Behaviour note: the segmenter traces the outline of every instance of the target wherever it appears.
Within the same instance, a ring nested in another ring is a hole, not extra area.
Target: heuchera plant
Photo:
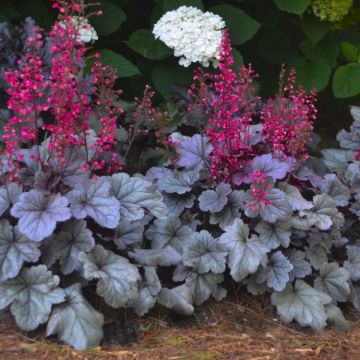
[[[212,296],[219,301],[225,297],[224,274],[229,269],[231,278],[253,294],[270,293],[272,302],[284,323],[294,321],[320,331],[328,322],[343,329],[348,327],[339,305],[351,299],[358,308],[359,247],[342,236],[343,214],[348,206],[356,214],[358,162],[351,151],[334,151],[335,157],[324,155],[324,162],[308,156],[305,144],[309,139],[315,114],[315,94],[307,96],[301,88],[295,89],[294,71],[290,73],[288,82],[274,99],[264,100],[257,97],[253,86],[254,70],[244,67],[236,74],[231,67],[233,62],[228,34],[224,33],[217,75],[197,72],[189,97],[192,106],[181,112],[199,131],[190,137],[174,131],[168,139],[164,138],[163,122],[155,132],[159,143],[176,152],[164,166],[150,168],[145,175],[121,173],[121,158],[116,152],[115,136],[119,134],[119,92],[113,88],[116,76],[112,69],[95,60],[91,75],[83,75],[87,46],[79,35],[79,26],[88,26],[86,21],[77,21],[85,16],[86,4],[59,0],[53,3],[61,15],[49,34],[50,67],[45,69],[41,51],[44,41],[41,29],[35,29],[28,38],[25,54],[7,74],[10,116],[4,129],[4,152],[1,157],[0,220],[0,309],[9,308],[20,328],[30,331],[47,322],[46,335],[57,334],[60,339],[78,349],[99,345],[103,335],[105,305],[96,311],[83,294],[82,287],[92,287],[107,306],[115,309],[130,308],[142,317],[157,303],[185,315],[194,314],[194,305],[200,305]],[[129,118],[139,121],[129,127],[129,146],[137,133],[158,127],[151,104],[152,91],[146,87],[144,99]],[[341,133],[340,140],[345,148],[360,149],[360,141],[355,139],[359,127],[355,122],[351,134]],[[166,267],[173,280],[163,287],[157,272]],[[343,169],[345,178],[331,172]]]
[[[315,91],[307,96],[301,86],[295,88],[295,70],[290,70],[287,84],[282,84],[277,97],[268,100],[257,97],[253,84],[256,75],[251,67],[242,67],[237,75],[231,68],[233,62],[228,34],[224,33],[218,74],[212,75],[198,71],[193,78],[198,82],[189,89],[192,100],[189,109],[198,121],[199,133],[191,136],[174,133],[170,137],[176,145],[177,160],[175,165],[151,168],[146,175],[162,193],[171,215],[167,220],[156,220],[145,233],[151,244],[152,250],[134,250],[138,261],[146,254],[170,252],[169,245],[178,252],[179,263],[173,273],[173,281],[183,281],[191,290],[192,302],[200,304],[211,296],[219,300],[226,295],[222,286],[224,267],[229,268],[232,280],[244,285],[253,295],[269,293],[281,319],[286,323],[296,320],[299,324],[320,331],[328,324],[347,330],[348,325],[338,304],[351,300],[358,308],[357,287],[353,283],[360,279],[352,274],[355,270],[357,248],[349,245],[342,233],[345,221],[343,216],[349,203],[349,191],[322,161],[308,155],[307,146],[316,116]],[[184,307],[183,312],[188,313],[188,307]]]

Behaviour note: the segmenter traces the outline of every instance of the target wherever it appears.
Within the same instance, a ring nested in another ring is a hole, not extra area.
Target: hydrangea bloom
[[[186,67],[195,62],[199,62],[204,66],[208,66],[210,62],[216,63],[219,58],[220,43],[222,39],[225,23],[221,17],[210,12],[204,12],[194,7],[182,6],[175,10],[165,13],[155,25],[153,29],[153,34],[162,41],[169,47],[173,49],[175,57],[180,57],[179,64]]]
[[[92,42],[98,40],[98,36],[95,29],[91,26],[87,18],[86,18],[79,16],[73,16],[72,19],[73,25],[77,28],[78,32],[77,41],[87,43]],[[65,28],[65,22],[60,22],[60,26],[64,28]]]
[[[315,15],[322,20],[326,20],[332,22],[341,21],[345,15],[347,15],[351,8],[353,4],[353,0],[312,0],[312,8]]]

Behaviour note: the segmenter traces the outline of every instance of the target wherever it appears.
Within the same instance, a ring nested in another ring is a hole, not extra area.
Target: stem
[[[139,127],[140,122],[136,122],[135,125],[133,134],[131,138],[127,149],[124,155],[124,159],[125,161],[127,157],[135,140],[137,131]]]

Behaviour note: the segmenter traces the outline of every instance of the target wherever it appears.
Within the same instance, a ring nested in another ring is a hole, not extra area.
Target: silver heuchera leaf
[[[310,247],[305,247],[306,258],[310,261],[311,264],[314,269],[319,270],[322,264],[328,262],[328,251],[322,246],[318,244],[317,244]]]
[[[352,284],[350,281],[350,287],[351,291],[350,300],[356,310],[360,311],[360,286],[357,284]]]
[[[101,226],[112,229],[116,228],[120,220],[120,202],[113,196],[109,195],[111,184],[107,178],[98,177],[96,180],[88,180],[87,182],[80,184],[79,188],[73,190],[68,193],[67,197],[71,203],[70,208],[74,217],[77,219],[83,219],[88,216],[94,219]]]
[[[277,307],[277,311],[282,321],[287,324],[294,320],[295,320],[302,326],[309,326],[316,331],[321,331],[326,325],[326,321],[327,317],[324,305],[330,304],[332,301],[331,297],[311,287],[301,280],[297,280],[294,286],[287,284],[286,288],[281,292],[274,292],[271,296],[272,304]]]
[[[281,251],[277,251],[271,255],[270,260],[264,272],[264,276],[266,279],[267,286],[274,289],[276,291],[282,291],[285,287],[289,280],[289,274],[293,267],[287,258],[283,255]]]
[[[169,244],[177,250],[181,252],[185,242],[190,238],[194,231],[189,227],[181,223],[180,219],[176,216],[170,216],[166,219],[158,219],[154,221],[154,222],[145,233],[145,235],[151,242],[151,247],[154,249],[159,249],[164,248]]]
[[[244,139],[245,143],[250,146],[255,145],[259,143],[263,140],[263,125],[261,124],[254,124],[256,125],[252,125],[248,126],[248,134],[249,136]]]
[[[114,238],[111,239],[116,245],[120,250],[125,250],[129,246],[138,246],[142,244],[143,238],[144,228],[144,224],[139,221],[130,222],[123,218],[122,218],[118,226],[115,230]],[[108,241],[110,238],[107,239]]]
[[[169,169],[165,167],[151,167],[146,173],[146,174],[145,178],[150,180],[151,181],[157,180],[165,176],[170,175],[172,174],[172,170]]]
[[[340,142],[340,146],[345,149],[349,149],[354,150],[360,148],[360,120],[355,120],[351,126],[350,129],[350,133],[345,130],[340,130],[335,138]]]
[[[350,110],[351,116],[352,116],[354,120],[359,121],[360,121],[360,107],[356,106],[352,106],[354,105],[350,106]]]
[[[292,216],[289,221],[290,221],[291,227],[296,230],[302,231],[306,231],[310,230],[311,226],[307,218],[301,218],[298,216]]]
[[[184,244],[183,257],[183,261],[184,265],[192,267],[201,274],[211,271],[215,273],[221,273],[225,271],[225,266],[227,253],[219,244],[217,240],[212,237],[210,233],[205,230],[203,230],[198,233],[193,233],[190,240]]]
[[[91,347],[98,346],[103,336],[103,329],[104,319],[103,315],[96,311],[81,294],[81,285],[77,283],[63,290],[65,291],[66,302],[54,308],[48,322],[46,332],[46,336],[57,334],[60,340],[70,345],[79,351],[87,349]]]
[[[200,177],[200,173],[201,167],[198,166],[192,169],[184,170],[180,171],[176,170],[170,175],[165,176],[159,179],[157,185],[158,185],[158,189],[167,193],[173,194],[175,193],[180,195],[192,191],[192,186]]]
[[[181,285],[172,289],[164,288],[160,292],[158,296],[158,302],[162,305],[178,313],[185,315],[191,315],[194,313],[193,300],[192,294],[190,288],[185,285]]]
[[[155,269],[154,267],[145,267],[145,280],[143,281],[137,298],[133,305],[132,305],[137,315],[142,316],[146,314],[156,303],[157,297],[161,289],[161,284]]]
[[[228,202],[225,206],[220,212],[216,213],[212,213],[210,216],[210,224],[218,224],[223,230],[227,226],[232,224],[236,218],[240,217],[240,209],[243,205],[243,200],[245,195],[244,191],[240,190],[235,190],[229,195]]]
[[[31,241],[25,236],[20,233],[16,226],[14,229],[7,220],[3,219],[0,222],[0,282],[17,276],[24,262],[36,262],[39,258],[41,254],[38,248],[40,244]]]
[[[304,278],[312,273],[312,269],[310,264],[309,262],[305,260],[305,254],[303,251],[292,249],[288,254],[288,259],[292,265],[293,267],[289,274],[289,281],[291,282],[296,278]]]
[[[350,186],[350,191],[355,194],[355,199],[356,199],[358,203],[360,199],[360,161],[353,161],[353,162],[349,164],[346,170],[345,175],[345,180]]]
[[[212,150],[212,146],[209,142],[208,138],[200,135],[196,134],[189,139],[183,141],[177,146],[176,151],[179,156],[177,162],[177,166],[189,168],[205,163]]]
[[[351,328],[348,322],[345,318],[341,310],[336,306],[332,304],[330,304],[325,306],[325,309],[328,323],[336,329],[340,330],[341,331],[347,331]]]
[[[129,252],[128,255],[129,257],[134,259],[136,263],[145,266],[149,266],[153,267],[160,266],[166,266],[177,265],[181,263],[182,259],[181,255],[171,246],[167,246],[162,249],[155,249],[151,250],[145,249],[135,249],[134,252]]]
[[[355,246],[346,246],[347,254],[348,258],[344,263],[344,268],[350,273],[350,277],[352,281],[358,281],[360,278],[360,248]]]
[[[327,174],[324,178],[324,182],[320,185],[320,189],[322,193],[326,193],[335,201],[336,205],[344,207],[348,205],[350,197],[350,191],[347,186],[342,183],[335,174]]]
[[[315,195],[313,199],[314,206],[309,210],[300,211],[299,214],[302,217],[306,217],[308,220],[311,226],[315,226],[321,230],[329,230],[333,223],[333,217],[337,215],[338,212],[335,201],[327,194]]]
[[[289,215],[291,211],[291,207],[288,201],[286,194],[282,191],[278,189],[272,188],[264,188],[264,184],[253,184],[251,189],[247,190],[244,200],[245,202],[245,215],[251,218],[259,216],[264,220],[268,222],[273,223],[280,219],[285,218]],[[254,196],[254,192],[265,192],[266,194],[262,196],[261,201]]]
[[[0,187],[0,216],[2,216],[7,209],[13,204],[18,201],[19,196],[22,192],[22,186],[19,185],[15,183],[10,183]]]
[[[258,268],[264,255],[268,252],[268,248],[262,243],[256,235],[249,236],[249,227],[239,218],[234,221],[233,224],[225,227],[225,233],[221,235],[219,242],[228,252],[228,265],[230,269],[230,273],[235,281],[240,281],[250,274],[255,272]]]
[[[265,293],[270,290],[266,284],[266,282],[264,282],[260,281],[262,276],[259,276],[259,272],[255,272],[257,273],[252,274],[241,282],[247,285],[246,286],[248,291],[248,292],[255,296],[257,295],[261,295]]]
[[[59,232],[54,235],[47,241],[43,244],[43,259],[45,264],[49,267],[54,264],[55,260],[60,260],[61,271],[66,275],[71,273],[75,270],[78,270],[80,266],[80,262],[78,256],[81,251],[85,252],[89,252],[95,247],[95,241],[90,230],[87,229],[86,222],[83,220],[70,220],[64,224]]]
[[[221,211],[228,202],[228,195],[232,192],[231,185],[224,183],[220,183],[215,190],[207,190],[201,193],[199,197],[199,206],[202,211],[214,213]]]
[[[68,200],[64,197],[60,195],[50,195],[48,196],[36,190],[32,190],[21,194],[18,200],[11,209],[11,215],[19,219],[18,224],[20,232],[26,235],[31,241],[41,241],[46,237],[51,236],[56,227],[57,222],[62,222],[67,220],[71,217],[71,213],[68,207]]]
[[[262,221],[256,225],[255,230],[259,235],[259,239],[264,245],[270,249],[275,249],[281,245],[286,248],[290,245],[290,238],[292,233],[291,228],[291,224],[287,221],[280,221],[274,224],[268,223]]]
[[[309,209],[313,207],[313,206],[312,202],[305,200],[302,196],[299,190],[295,186],[288,184],[284,182],[281,182],[276,186],[286,194],[291,207],[293,211],[299,210],[298,211]]]
[[[164,203],[165,203],[169,211],[169,214],[172,214],[176,216],[180,216],[186,208],[187,209],[192,208],[194,204],[196,198],[195,194],[187,193],[183,195],[174,194],[170,194],[164,193],[163,196]]]
[[[291,165],[290,162],[281,161],[275,158],[273,158],[272,154],[262,154],[264,155],[257,156],[253,159],[251,165],[253,173],[256,172],[260,172],[266,176],[271,176],[274,180],[279,179],[283,179],[290,170]]]
[[[200,274],[193,271],[186,280],[186,285],[190,288],[193,295],[193,300],[196,305],[200,305],[210,298],[211,295],[218,301],[222,300],[227,294],[226,290],[219,285],[219,284],[223,282],[224,280],[223,274],[215,274],[211,272],[204,274]]]
[[[323,156],[323,160],[325,164],[330,170],[331,171],[342,175],[345,171],[348,166],[349,163],[354,160],[354,152],[350,150],[329,149],[325,149],[321,151],[321,152]]]
[[[89,178],[90,173],[82,168],[86,163],[86,157],[84,152],[82,148],[78,146],[73,146],[65,149],[64,154],[65,162],[58,161],[56,160],[51,162],[62,183],[72,188],[76,187],[80,184],[87,181]]]
[[[253,171],[251,166],[251,162],[250,164],[246,161],[241,161],[239,165],[239,169],[238,172],[233,175],[232,180],[233,184],[238,186],[244,183],[249,184],[252,182],[253,178]]]
[[[318,289],[318,290],[331,296],[334,301],[345,302],[347,301],[350,295],[350,289],[349,285],[350,275],[348,271],[344,268],[340,268],[337,263],[331,262],[333,263],[323,263],[320,268],[319,272],[319,276],[315,279],[314,284],[314,288]]]
[[[153,188],[153,185],[147,180],[137,177],[131,177],[125,173],[120,173],[112,175],[111,180],[112,184],[111,189],[112,194],[118,199],[121,205],[121,215],[129,221],[133,221],[141,219],[144,215],[144,209],[146,209],[152,213],[156,218],[166,218],[168,213],[167,206],[163,203],[161,194]]]
[[[185,211],[181,216],[181,220],[182,224],[187,226],[191,228],[194,231],[196,231],[197,227],[203,223],[199,220],[197,220],[197,218],[198,214],[193,214],[189,211]]]
[[[53,304],[57,304],[63,302],[65,298],[64,291],[58,287],[60,278],[48,271],[45,265],[40,265],[29,268],[23,268],[16,278],[0,283],[0,310],[11,304],[10,310],[15,317],[17,325],[22,329],[28,331],[36,329],[41,324],[45,323],[48,319]]]
[[[136,299],[138,295],[138,287],[141,277],[136,266],[130,264],[126,258],[116,255],[110,251],[106,250],[100,245],[96,245],[94,249],[91,253],[87,254],[82,251],[79,255],[79,259],[83,264],[84,277],[88,280],[99,279],[97,285],[97,294],[102,297],[108,305],[114,308],[125,307]]]

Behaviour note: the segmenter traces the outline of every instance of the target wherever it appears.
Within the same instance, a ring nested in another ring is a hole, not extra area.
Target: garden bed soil
[[[80,353],[68,347],[44,338],[44,330],[29,334],[22,332],[13,324],[0,324],[0,360],[100,360],[126,360],[130,359],[153,360],[215,360],[219,359],[234,360],[336,360],[360,360],[360,324],[351,309],[344,312],[352,319],[350,331],[346,333],[334,330],[326,330],[322,333],[318,334],[306,329],[301,329],[295,325],[285,326],[278,321],[276,314],[267,309],[267,305],[249,296],[240,294],[241,300],[236,301],[228,299],[220,303],[212,302],[197,310],[196,316],[190,318],[176,317],[168,313],[154,311],[146,317],[130,319],[129,324],[135,324],[138,341],[134,342],[134,330],[119,329],[118,343],[132,342],[124,345],[113,345],[107,344]]]

